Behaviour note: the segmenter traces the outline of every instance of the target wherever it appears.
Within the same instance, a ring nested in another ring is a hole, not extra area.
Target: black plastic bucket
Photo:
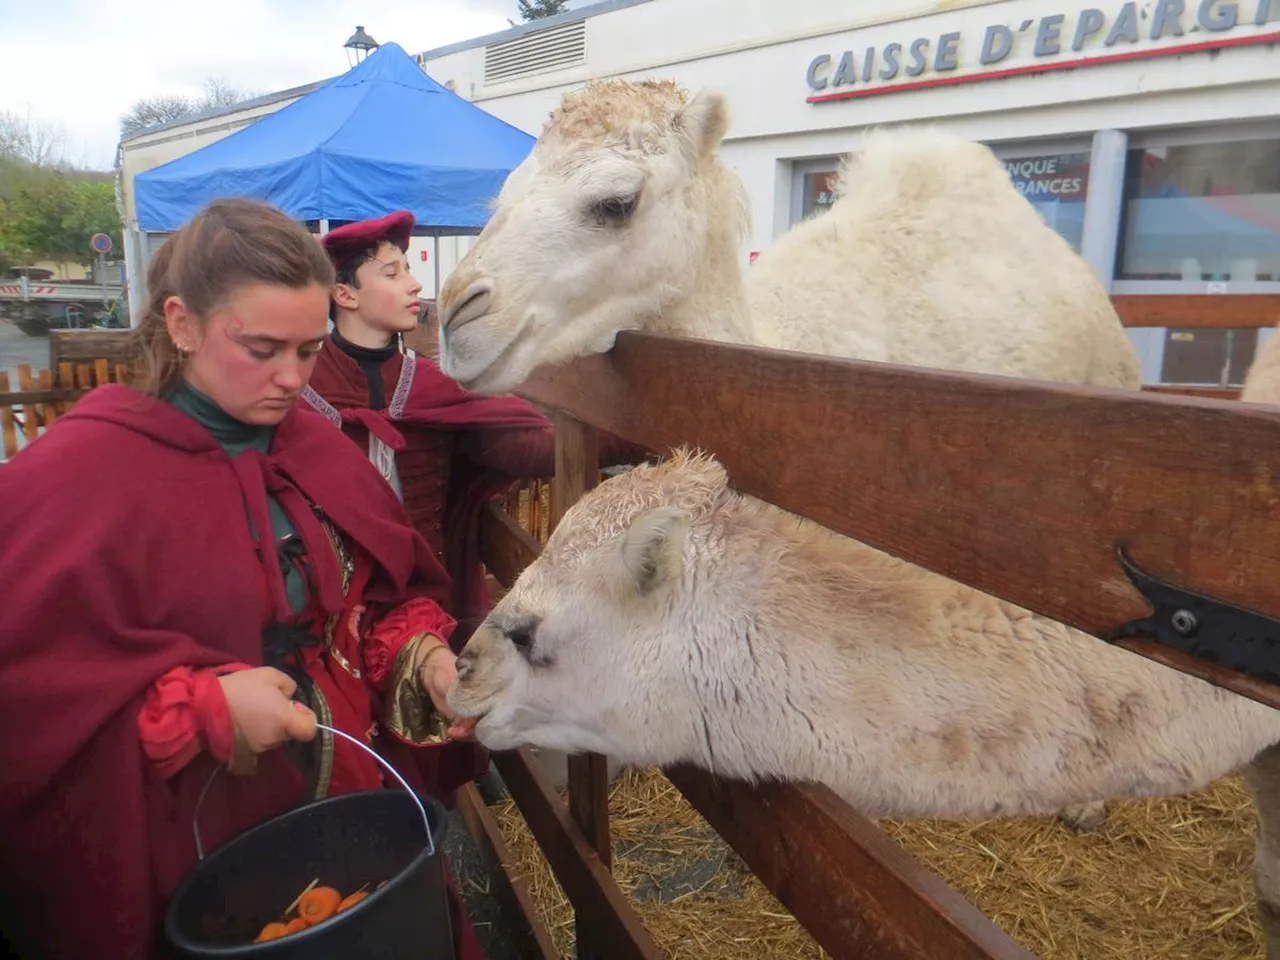
[[[446,825],[444,809],[435,799],[393,789],[379,789],[336,796],[288,811],[237,836],[193,865],[169,902],[164,923],[166,945],[175,956],[191,958],[345,960],[453,960],[455,953],[442,851]],[[369,895],[352,907],[316,925],[267,942],[252,942],[264,925],[277,919],[294,897],[315,879],[348,895],[364,885]]]

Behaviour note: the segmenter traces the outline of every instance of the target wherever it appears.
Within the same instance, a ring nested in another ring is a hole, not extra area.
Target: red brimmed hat
[[[395,243],[402,251],[407,251],[412,230],[415,224],[415,217],[410,211],[400,210],[380,218],[363,220],[342,226],[330,231],[321,238],[321,242],[335,267],[339,267],[350,258],[384,241]]]

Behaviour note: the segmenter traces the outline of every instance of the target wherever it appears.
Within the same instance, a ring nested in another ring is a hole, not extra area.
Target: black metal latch
[[[1269,683],[1280,683],[1280,621],[1254,612],[1183,589],[1150,576],[1135,565],[1120,546],[1117,551],[1119,561],[1130,581],[1154,609],[1147,617],[1125,623],[1111,638],[1146,636],[1183,652]]]

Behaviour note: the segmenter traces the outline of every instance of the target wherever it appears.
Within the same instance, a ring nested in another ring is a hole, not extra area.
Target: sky
[[[359,24],[378,42],[396,42],[410,54],[508,28],[508,18],[517,21],[515,0],[215,0],[207,3],[181,0],[0,0],[0,109],[59,126],[65,137],[64,158],[81,167],[111,170],[119,137],[119,117],[141,98],[165,94],[200,96],[207,78],[217,77],[236,89],[263,94],[334,76],[350,68],[343,45]]]

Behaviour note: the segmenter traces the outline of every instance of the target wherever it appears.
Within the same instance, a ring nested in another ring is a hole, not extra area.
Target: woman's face
[[[317,284],[300,289],[256,282],[238,289],[225,305],[215,311],[202,325],[177,296],[166,301],[166,324],[176,345],[185,352],[184,377],[189,384],[209,397],[230,416],[249,425],[276,425],[286,416],[308,383],[328,329],[329,290]]]

